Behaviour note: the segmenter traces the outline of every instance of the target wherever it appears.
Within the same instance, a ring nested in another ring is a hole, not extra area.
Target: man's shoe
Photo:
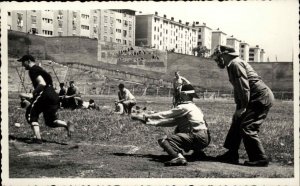
[[[178,157],[176,158],[175,158],[171,160],[164,163],[166,167],[167,166],[186,166],[187,164],[187,162],[185,158],[182,158]]]
[[[73,132],[74,132],[74,126],[72,122],[70,121],[67,122],[67,127],[68,137],[71,137]]]
[[[217,156],[216,159],[218,161],[226,163],[238,164],[239,162],[239,157],[238,153],[235,153],[228,151],[222,155]]]
[[[249,166],[262,167],[267,167],[269,163],[270,162],[266,159],[261,159],[263,160],[249,161],[245,161],[244,164],[245,166]]]

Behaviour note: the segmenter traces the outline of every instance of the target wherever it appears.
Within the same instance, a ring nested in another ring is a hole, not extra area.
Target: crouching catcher
[[[174,134],[168,136],[158,140],[158,144],[173,158],[169,161],[165,162],[165,166],[176,166],[187,165],[187,161],[183,154],[188,151],[193,150],[194,151],[193,156],[198,157],[201,161],[201,157],[205,156],[203,149],[209,145],[210,141],[210,135],[201,109],[196,106],[193,102],[193,97],[198,97],[195,93],[194,89],[189,85],[183,85],[180,96],[181,100],[176,107],[170,110],[151,114],[136,115],[132,116],[132,119],[140,120],[147,125],[151,125],[159,127],[171,127],[176,126]]]

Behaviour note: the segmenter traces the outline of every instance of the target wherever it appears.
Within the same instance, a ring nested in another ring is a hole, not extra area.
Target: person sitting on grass
[[[53,83],[52,78],[48,72],[47,72],[39,66],[35,64],[35,60],[33,56],[29,55],[25,55],[16,61],[22,62],[22,66],[26,68],[24,69],[29,71],[29,76],[33,85],[34,89],[32,93],[32,98],[30,102],[30,105],[26,108],[26,112],[25,116],[28,123],[30,124],[34,134],[35,138],[32,139],[31,143],[36,143],[40,144],[43,142],[41,137],[39,124],[38,120],[41,113],[43,113],[44,119],[46,125],[53,128],[62,127],[67,129],[68,134],[69,138],[74,130],[74,127],[71,121],[66,122],[58,119],[57,113],[59,106],[59,96],[55,91],[53,87]]]
[[[159,127],[176,127],[174,134],[169,135],[163,138],[158,140],[159,145],[173,158],[169,161],[165,162],[165,166],[178,166],[187,165],[187,161],[183,155],[183,153],[192,150],[194,150],[193,157],[200,160],[207,157],[203,151],[203,149],[209,145],[210,141],[210,136],[204,116],[200,108],[197,107],[193,102],[193,97],[198,97],[194,90],[192,86],[188,85],[183,85],[181,90],[180,97],[180,101],[176,107],[170,110],[166,111],[159,112],[151,114],[143,114],[133,115],[132,118],[133,119],[142,121],[144,124]]]
[[[74,81],[70,81],[69,84],[70,85],[65,96],[63,98],[64,107],[67,108],[76,109],[81,107],[83,102],[81,96],[80,92],[79,91],[77,86],[76,86]]]
[[[119,87],[118,97],[119,99],[117,103],[121,103],[122,104],[124,109],[124,113],[128,113],[126,114],[131,115],[132,108],[135,104],[136,106],[136,100],[135,98],[128,89],[125,88],[124,84],[120,83],[118,87]]]

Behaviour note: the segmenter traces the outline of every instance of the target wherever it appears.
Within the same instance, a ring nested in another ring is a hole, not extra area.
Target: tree
[[[208,47],[205,46],[198,46],[194,48],[193,48],[192,52],[194,52],[192,53],[198,57],[206,57],[206,54],[209,54],[210,50],[206,48]]]

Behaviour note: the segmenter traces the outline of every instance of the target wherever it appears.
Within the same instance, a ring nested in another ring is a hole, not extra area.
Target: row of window
[[[42,33],[45,35],[53,35],[53,31],[46,30],[42,30]]]
[[[53,24],[53,19],[46,18],[42,18],[42,21],[46,23]]]
[[[116,39],[116,42],[121,44],[122,42],[122,40],[120,39]],[[104,41],[108,41],[108,40],[107,36],[105,36],[103,37]],[[127,45],[127,40],[123,40],[123,44],[126,45]],[[113,38],[111,36],[109,41],[112,42],[113,42]],[[128,44],[131,45],[132,45],[132,41],[128,41]]]

